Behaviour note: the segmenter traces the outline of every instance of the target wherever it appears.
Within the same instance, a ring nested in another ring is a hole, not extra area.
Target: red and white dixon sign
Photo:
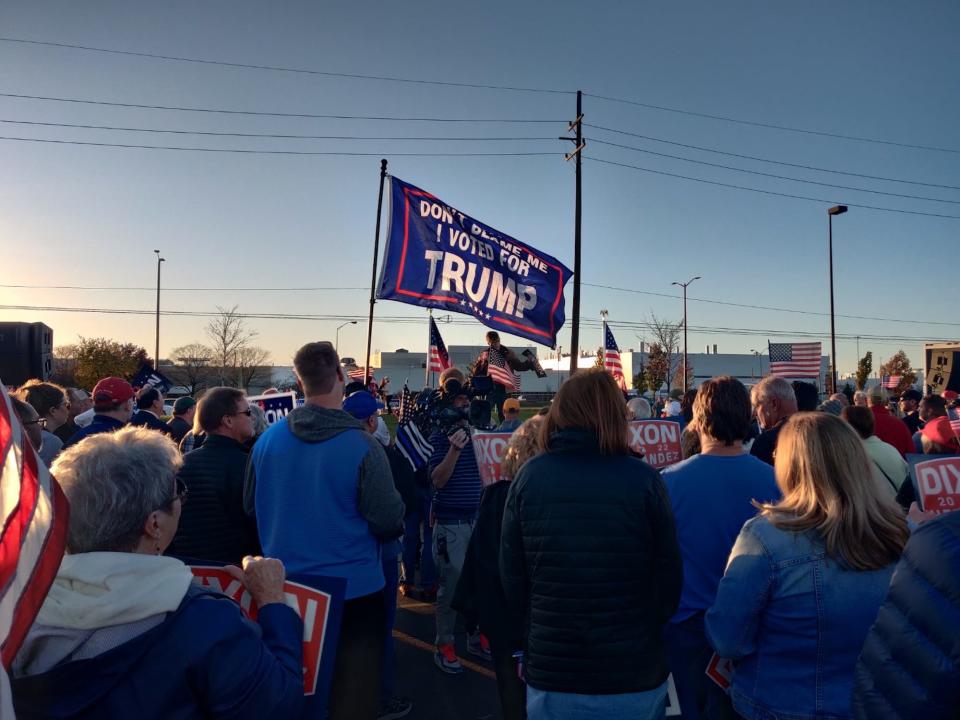
[[[503,479],[501,465],[505,455],[506,447],[512,433],[506,432],[474,432],[472,436],[474,450],[483,486],[485,487]]]
[[[286,604],[297,612],[303,623],[303,655],[304,695],[312,695],[316,692],[324,639],[330,614],[331,595],[288,580],[284,584]],[[242,584],[227,573],[222,567],[192,565],[190,569],[202,585],[223,593],[237,602],[246,616],[255,622],[257,615],[257,608],[250,595]]]
[[[921,506],[924,511],[939,514],[960,509],[960,457],[945,457],[919,462],[914,466]]]
[[[672,421],[652,420],[636,420],[628,423],[628,444],[633,451],[642,453],[649,464],[656,468],[662,468],[681,461],[681,429],[679,423]]]

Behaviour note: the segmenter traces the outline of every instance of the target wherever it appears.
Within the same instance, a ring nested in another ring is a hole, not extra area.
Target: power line
[[[243,63],[150,53],[54,42],[7,37],[0,37],[0,41],[38,46],[54,47],[92,52],[138,57],[161,60],[237,68],[292,73],[327,77],[360,80],[368,80],[467,88],[553,94],[572,94],[572,91],[556,89],[522,87],[475,83],[445,81],[339,72],[258,64]]]
[[[691,326],[689,331],[704,334],[752,336],[828,338],[830,334],[813,331],[782,329],[763,329],[708,326]],[[104,308],[90,308],[55,306],[0,305],[0,310],[37,311],[95,314],[109,314],[153,316],[156,310],[150,309]],[[249,319],[328,321],[367,320],[366,316],[360,315],[269,313],[238,313],[239,317]],[[837,333],[839,339],[853,340],[858,339],[875,343],[886,342],[927,342],[950,341],[952,338],[932,338],[928,337],[857,334],[847,334]],[[187,317],[218,317],[221,313],[209,311],[193,311],[161,310],[161,315]],[[379,320],[396,323],[424,324],[424,318],[412,316],[378,316]],[[651,330],[651,324],[644,322],[619,321],[610,324],[616,327]],[[476,326],[476,321],[469,317],[451,319],[446,324]],[[602,324],[600,320],[583,320],[581,324],[593,328],[600,328]]]
[[[241,149],[233,148],[184,147],[178,146],[162,146],[139,144],[129,144],[30,138],[7,136],[0,136],[0,140],[38,143],[115,148],[220,153],[267,155],[322,156],[348,156],[379,157],[383,155],[417,157],[455,157],[558,156],[560,152],[389,152],[317,151]]]
[[[954,186],[950,185],[859,173],[802,164],[721,150],[713,148],[678,142],[642,134],[588,123],[584,123],[585,127],[670,145],[705,152],[754,161],[840,175],[907,184],[953,190],[960,190],[960,186]]]
[[[828,204],[832,204],[837,201],[826,199],[767,190],[689,176],[608,160],[601,159],[591,156],[585,156],[585,159],[605,164],[618,166],[643,172],[735,189],[775,196]],[[940,218],[960,220],[960,216],[867,205],[845,201],[842,203],[852,207],[888,212]]]
[[[760,305],[693,297],[688,296],[687,300],[756,310],[771,311],[814,316],[829,317],[830,313]],[[834,314],[840,318],[901,323],[931,325],[938,325],[955,327],[960,326],[960,323],[903,319],[873,316]],[[583,282],[582,285],[592,287],[630,293],[661,297],[680,301],[684,296],[614,286],[589,283]],[[156,288],[144,288],[148,290],[153,290]]]
[[[680,156],[658,152],[642,148],[591,138],[587,138],[592,142],[613,147],[639,152],[655,156],[711,167],[754,175],[782,180],[868,193],[900,198],[954,204],[960,204],[960,200],[942,199],[856,187],[780,175],[688,158]]]
[[[369,290],[369,287],[347,287],[339,286],[317,287],[221,287],[217,288],[209,287],[165,287],[161,288],[164,292],[173,291],[202,292],[212,291],[216,292],[235,291],[249,292],[254,291],[295,291],[299,292],[306,291],[346,291]],[[125,291],[146,291],[155,292],[156,287],[135,286],[95,286],[61,285],[4,284],[0,284],[3,288],[34,289],[86,290]]]
[[[380,116],[279,112],[273,111],[256,111],[188,106],[178,106],[114,102],[110,101],[82,99],[0,92],[0,97],[101,106],[141,109],[267,117],[349,120],[409,122],[464,123],[545,124],[566,124],[566,120],[549,119],[501,118],[458,118],[403,116]]]
[[[406,140],[439,141],[551,141],[556,142],[557,137],[531,136],[509,137],[470,136],[448,137],[426,136],[373,136],[339,135],[284,134],[272,133],[248,133],[217,131],[184,130],[81,124],[0,119],[0,123],[35,126],[106,130],[116,131],[229,137],[287,139],[305,139],[355,141],[402,141]]]
[[[825,137],[922,150],[960,154],[958,149],[898,142],[880,139],[800,128],[713,114],[692,111],[620,98],[593,94],[584,92],[584,95],[606,101],[636,106],[661,111],[745,125]]]
[[[323,291],[368,291],[367,287],[321,286],[308,286],[304,287],[163,287],[163,292],[300,292]],[[155,292],[156,286],[95,286],[61,285],[0,284],[0,288],[44,290],[119,291],[132,291]],[[829,317],[829,313],[823,312],[735,302],[705,298],[687,297],[690,301],[735,307],[754,310],[780,312],[811,316]],[[835,314],[838,318],[883,322],[960,327],[960,323],[911,319],[841,314]],[[677,295],[602,284],[583,282],[582,286],[677,300],[682,299],[682,295]]]

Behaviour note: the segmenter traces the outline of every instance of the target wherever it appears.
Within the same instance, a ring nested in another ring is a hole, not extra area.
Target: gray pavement
[[[396,693],[414,700],[414,709],[407,717],[411,720],[493,720],[501,718],[495,680],[490,664],[466,652],[466,636],[460,633],[457,644],[458,654],[466,670],[460,675],[448,675],[440,671],[433,662],[435,624],[434,605],[400,597],[394,632],[397,661]]]

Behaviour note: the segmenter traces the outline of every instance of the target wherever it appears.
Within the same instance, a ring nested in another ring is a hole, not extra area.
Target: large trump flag
[[[573,273],[558,260],[464,214],[426,191],[392,177],[390,226],[378,294],[380,298],[471,315],[486,326],[534,341],[552,348],[565,319],[563,289]]]

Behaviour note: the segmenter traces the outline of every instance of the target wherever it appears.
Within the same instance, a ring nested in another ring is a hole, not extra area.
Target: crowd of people
[[[382,417],[383,403],[361,383],[351,385],[331,342],[310,342],[298,350],[293,365],[304,403],[274,424],[237,388],[220,387],[175,401],[168,422],[162,394],[115,377],[101,379],[90,393],[32,380],[11,394],[19,420],[71,503],[67,550],[54,584],[9,671],[17,717],[296,717],[303,699],[301,619],[283,600],[286,573],[344,578],[345,598],[328,705],[329,718],[392,720],[410,714],[414,703],[397,693],[393,635],[398,593],[435,605],[434,665],[445,675],[464,673],[456,642],[494,670],[503,718],[661,718],[675,702],[684,718],[957,718],[960,697],[960,513],[935,514],[919,506],[905,456],[960,454],[944,397],[905,391],[894,411],[883,387],[821,400],[814,386],[768,376],[749,389],[734,377],[716,377],[658,409],[644,398],[626,399],[611,375],[602,369],[581,370],[562,385],[548,409],[524,420],[516,398],[495,397],[500,431],[511,432],[498,481],[484,488],[471,436],[469,379],[455,367],[440,376],[441,401],[456,418],[428,435],[432,454],[416,468],[397,449]],[[683,461],[657,471],[628,445],[628,420],[664,416],[683,426]],[[230,598],[194,582],[184,559],[218,561],[249,591],[259,610],[254,624]],[[531,360],[510,357],[497,338],[487,341],[514,369],[528,369]],[[706,671],[722,662],[733,668],[728,683],[716,682]]]

